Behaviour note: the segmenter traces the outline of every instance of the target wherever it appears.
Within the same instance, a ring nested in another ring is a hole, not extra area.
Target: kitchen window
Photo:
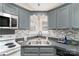
[[[48,29],[48,19],[47,15],[42,14],[44,15],[39,14],[37,15],[31,15],[30,18],[31,21],[30,26],[31,29],[29,30],[34,31],[47,31]]]

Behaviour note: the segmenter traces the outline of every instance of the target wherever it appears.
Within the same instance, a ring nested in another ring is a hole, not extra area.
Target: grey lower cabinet
[[[40,47],[40,56],[55,56],[56,54],[56,49],[52,47]]]
[[[70,27],[70,20],[69,22],[70,18],[70,9],[71,5],[67,5],[61,8],[57,9],[57,29],[65,29]]]
[[[72,11],[71,9],[72,13],[72,28],[79,28],[79,3],[73,3],[72,6]]]
[[[5,3],[4,5],[3,3],[3,12],[6,13],[18,16],[18,7],[13,4],[9,3]]]
[[[35,47],[22,47],[21,50],[21,55],[24,56],[38,56],[39,54],[39,48]]]
[[[55,56],[56,54],[56,49],[52,47],[41,47],[37,46],[39,47],[22,47],[21,50],[21,55],[24,56]]]
[[[0,3],[0,12],[2,12],[2,3]]]
[[[19,23],[19,29],[29,29],[30,27],[30,12],[29,12],[24,9],[19,8],[19,21],[18,19]]]
[[[54,29],[56,29],[56,10],[52,11],[49,11],[48,14],[48,28],[49,30]]]

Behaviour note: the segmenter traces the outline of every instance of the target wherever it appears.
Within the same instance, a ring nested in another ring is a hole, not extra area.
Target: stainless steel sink
[[[52,44],[49,40],[44,39],[40,38],[36,38],[31,40],[30,40],[25,44],[32,46],[48,46]]]

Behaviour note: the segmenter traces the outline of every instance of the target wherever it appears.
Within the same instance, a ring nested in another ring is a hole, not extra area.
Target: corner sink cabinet
[[[22,46],[21,49],[21,55],[24,56],[55,56],[56,55],[56,51],[54,47],[52,46]]]

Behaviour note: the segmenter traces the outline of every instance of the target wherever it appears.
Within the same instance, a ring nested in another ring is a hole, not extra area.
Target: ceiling
[[[15,4],[20,6],[28,10],[33,11],[47,11],[55,8],[64,4],[65,3],[15,3]]]

